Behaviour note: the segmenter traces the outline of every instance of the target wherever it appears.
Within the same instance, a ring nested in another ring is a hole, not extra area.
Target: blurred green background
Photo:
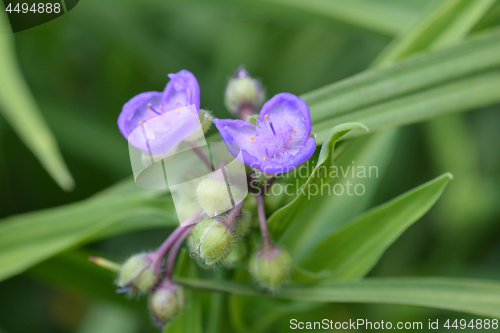
[[[230,117],[223,103],[224,88],[233,71],[243,63],[252,75],[261,79],[269,97],[280,92],[289,92],[299,95],[364,71],[396,34],[425,12],[432,0],[376,0],[352,1],[350,9],[340,13],[326,10],[303,9],[300,1],[290,1],[290,6],[274,1],[177,1],[83,0],[69,13],[51,22],[15,35],[16,54],[21,70],[46,120],[56,137],[64,158],[76,184],[72,192],[62,191],[1,116],[0,123],[0,218],[79,201],[131,175],[127,143],[117,129],[116,120],[123,104],[139,92],[154,90],[161,92],[168,80],[167,74],[188,68],[198,78],[201,89],[201,107],[212,111],[218,117]],[[370,276],[438,276],[500,279],[500,212],[499,208],[500,170],[500,104],[466,113],[441,117],[432,121],[404,127],[389,166],[371,206],[377,205],[446,171],[452,172],[455,178],[431,212],[410,228],[385,254]],[[29,271],[0,283],[0,329],[10,333],[43,332],[114,333],[155,332],[142,300],[115,302],[96,293],[88,293],[58,282],[75,277],[61,276],[50,282]],[[289,319],[309,320],[363,318],[374,321],[424,321],[431,319],[477,318],[467,314],[412,307],[380,305],[333,304],[318,307],[312,303],[309,309],[285,310],[261,330],[267,332],[289,329]],[[120,260],[137,251],[154,248],[169,234],[170,230],[136,232],[116,237],[88,246],[87,250],[99,252]],[[210,294],[206,292],[204,313],[208,311]],[[361,15],[353,16],[349,10],[360,11]]]

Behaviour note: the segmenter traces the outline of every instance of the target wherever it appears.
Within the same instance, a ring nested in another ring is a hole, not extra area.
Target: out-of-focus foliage
[[[337,143],[334,158],[336,166],[377,166],[377,177],[333,179],[333,183],[362,182],[367,189],[363,197],[317,195],[277,238],[279,245],[289,250],[296,265],[290,285],[283,287],[277,298],[261,296],[243,269],[214,271],[197,269],[184,251],[179,258],[176,275],[188,286],[227,291],[235,295],[188,290],[187,309],[166,328],[166,332],[229,331],[267,332],[288,331],[291,317],[304,321],[367,319],[374,321],[422,321],[453,318],[478,318],[446,310],[499,317],[498,282],[484,282],[477,279],[499,280],[500,235],[498,202],[500,198],[499,109],[500,64],[499,1],[437,0],[233,0],[148,1],[86,0],[60,19],[17,34],[0,36],[14,45],[0,48],[1,69],[15,73],[15,79],[0,75],[0,108],[10,105],[0,123],[0,215],[0,280],[0,328],[10,332],[154,332],[144,301],[128,301],[113,291],[113,275],[87,262],[90,253],[121,260],[133,253],[158,246],[176,224],[169,193],[139,190],[130,178],[111,186],[131,173],[127,145],[115,126],[122,104],[140,91],[163,89],[169,73],[188,68],[198,77],[201,89],[201,106],[219,117],[230,117],[223,104],[224,88],[234,69],[242,64],[266,86],[268,97],[285,90],[304,97],[311,107],[313,126],[320,144],[334,125],[359,120],[375,133]],[[71,194],[61,191],[23,144],[28,146],[60,185],[69,184],[69,173],[55,171],[65,168],[54,145],[46,155],[37,146],[45,143],[28,134],[33,130],[47,132],[48,127],[56,138],[77,186]],[[447,174],[410,192],[406,192],[448,170],[455,175],[435,207],[416,224],[412,223],[433,205],[449,179]],[[327,267],[338,273],[348,266],[351,277],[369,276],[368,280],[340,282],[332,279]],[[271,194],[267,199],[268,215],[294,198]],[[288,180],[298,187],[310,176],[299,174]],[[348,252],[333,251],[349,236]],[[385,305],[381,303],[427,306],[435,309]],[[391,128],[433,119],[425,123],[384,131]],[[380,303],[373,305],[348,304],[344,302]],[[419,279],[419,275],[448,277]],[[440,115],[472,110],[467,114]],[[373,63],[379,68],[365,71]],[[12,117],[28,117],[19,122]]]

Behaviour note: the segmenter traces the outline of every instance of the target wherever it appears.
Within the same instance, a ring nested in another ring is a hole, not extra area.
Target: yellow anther
[[[253,142],[254,140],[254,136],[251,136],[250,141]]]
[[[153,110],[152,109],[148,109],[147,112],[153,112]]]
[[[180,111],[181,109],[180,105],[177,109],[177,111]]]
[[[297,131],[298,130],[294,129],[294,135],[297,135]]]
[[[264,118],[266,119],[264,120],[267,120],[269,116],[267,113]]]
[[[140,121],[140,123],[141,125],[145,123],[145,121]]]
[[[264,157],[263,160],[266,161],[269,159],[266,157]]]

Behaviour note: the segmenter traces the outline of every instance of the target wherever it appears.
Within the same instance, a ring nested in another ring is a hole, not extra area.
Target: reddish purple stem
[[[209,170],[214,171],[214,167],[209,159],[199,147],[194,144],[191,143],[186,141],[186,143],[191,149],[202,161],[207,167]]]
[[[265,194],[261,193],[257,195],[257,205],[259,221],[259,225],[260,227],[263,246],[264,249],[268,249],[273,246],[272,245],[267,225],[267,221],[265,213],[264,200],[264,195]]]
[[[179,236],[171,248],[167,258],[165,279],[171,280],[172,276],[174,267],[176,259],[178,252],[184,241],[191,232],[195,225],[188,225],[190,226],[186,226],[182,233]]]
[[[198,219],[199,215],[198,213],[188,218],[183,224],[189,224],[186,226],[180,226],[175,229],[157,250],[153,254],[153,260],[155,265],[159,267],[162,260],[165,255],[168,251],[174,244],[178,238],[182,235],[185,230],[194,226],[195,225],[190,225]]]

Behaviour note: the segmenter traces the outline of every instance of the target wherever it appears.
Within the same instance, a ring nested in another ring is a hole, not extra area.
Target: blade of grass
[[[497,318],[500,318],[500,282],[496,281],[441,278],[425,278],[417,279],[402,278],[398,279],[368,279],[361,281],[327,281],[317,284],[305,286],[301,285],[283,286],[279,293],[275,295],[262,293],[249,284],[242,284],[229,281],[222,282],[211,280],[180,279],[177,281],[187,287],[203,290],[222,292],[245,296],[272,297],[287,299],[308,301],[362,303],[389,304],[408,305],[450,310]]]
[[[326,270],[332,277],[340,279],[351,279],[360,278],[367,274],[371,268],[375,265],[385,251],[404,231],[428,211],[441,195],[445,187],[452,178],[451,174],[447,173],[440,176],[379,206],[372,209],[356,218],[341,229],[321,242],[302,262],[302,268],[315,272]]]
[[[68,191],[74,187],[74,181],[64,162],[58,147],[56,140],[45,121],[23,77],[15,57],[13,34],[6,32],[0,34],[0,111],[26,146],[31,150],[54,180],[58,183],[61,188]],[[1,14],[0,17],[0,31],[8,25],[6,15]]]

